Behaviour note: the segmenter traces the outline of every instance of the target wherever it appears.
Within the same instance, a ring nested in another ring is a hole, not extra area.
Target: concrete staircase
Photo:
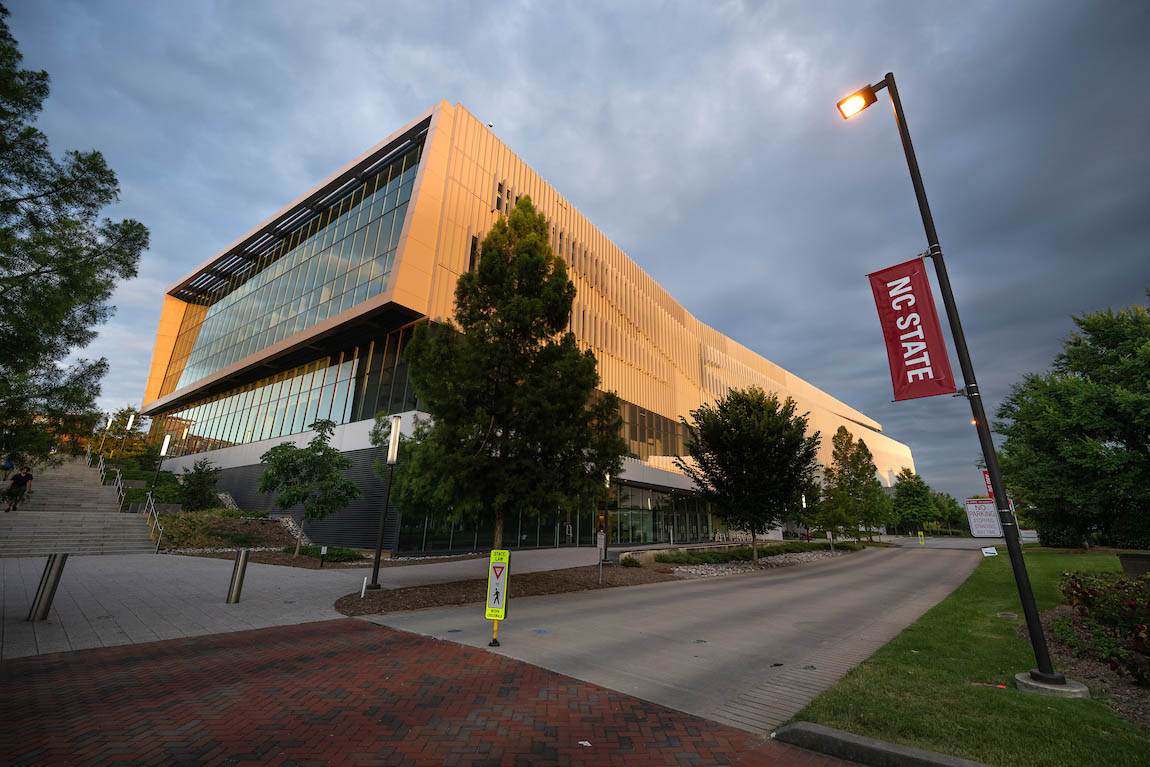
[[[143,515],[119,512],[118,494],[115,486],[101,486],[98,470],[87,466],[83,459],[67,460],[62,465],[34,470],[33,492],[14,513],[0,513],[0,557],[26,557],[65,553],[76,555],[154,553],[155,547]]]

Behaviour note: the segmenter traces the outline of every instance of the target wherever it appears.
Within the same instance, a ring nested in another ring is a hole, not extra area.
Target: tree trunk
[[[752,560],[753,564],[757,566],[758,559],[757,548],[757,543],[756,532],[752,529],[751,533],[752,553]]]
[[[295,551],[293,555],[295,557],[299,556],[301,547],[303,530],[302,531],[303,524],[302,520],[298,527],[296,544]]]
[[[503,513],[501,509],[497,509],[495,512],[495,518],[492,549],[497,550],[502,549],[503,527]]]

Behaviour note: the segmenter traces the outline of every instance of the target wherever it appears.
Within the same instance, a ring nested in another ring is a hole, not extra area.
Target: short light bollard
[[[36,593],[27,618],[29,622],[46,620],[49,614],[60,579],[68,557],[67,553],[49,555]]]
[[[248,549],[241,549],[237,553],[226,603],[231,604],[239,603],[248,559],[250,553]]]

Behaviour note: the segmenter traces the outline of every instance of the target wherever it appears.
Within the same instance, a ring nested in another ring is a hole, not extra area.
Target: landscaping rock
[[[812,552],[789,553],[760,558],[757,569],[751,562],[735,562],[723,564],[707,564],[678,566],[674,568],[674,574],[680,577],[693,578],[721,576],[752,572],[758,570],[790,566],[840,556],[845,552],[811,551]]]

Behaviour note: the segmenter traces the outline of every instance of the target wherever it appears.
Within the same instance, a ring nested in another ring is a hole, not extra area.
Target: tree
[[[299,555],[304,523],[309,519],[321,519],[344,508],[354,499],[361,497],[361,490],[342,473],[352,466],[352,461],[329,444],[335,425],[331,420],[319,420],[308,426],[317,433],[303,449],[285,441],[261,455],[261,462],[266,465],[261,475],[258,488],[261,493],[276,493],[275,505],[285,511],[299,504],[303,504],[303,514],[297,538],[295,556]]]
[[[680,418],[689,433],[685,448],[691,461],[676,457],[676,465],[696,483],[703,498],[712,503],[718,514],[730,527],[751,532],[753,558],[757,562],[757,536],[779,526],[802,508],[802,496],[814,482],[818,472],[817,451],[822,437],[817,431],[807,437],[807,414],[797,415],[795,402],[789,397],[780,404],[778,397],[757,387],[731,391],[712,405],[704,405],[690,412],[692,421]]]
[[[1006,485],[1038,527],[1045,543],[1078,545],[1093,536],[1115,545],[1150,549],[1150,423],[1150,314],[1145,307],[1136,305],[1119,311],[1105,310],[1073,318],[1077,330],[1066,341],[1048,373],[1027,375],[1015,385],[997,412],[996,431],[1005,437],[1000,454]]]
[[[619,474],[627,447],[620,434],[619,399],[612,393],[595,393],[599,379],[592,351],[579,352],[573,332],[565,332],[575,293],[563,260],[551,253],[547,221],[526,196],[485,236],[477,270],[463,274],[456,285],[455,321],[436,326],[423,322],[416,329],[405,356],[421,408],[431,416],[430,422],[411,442],[411,459],[396,466],[396,484],[401,498],[417,496],[433,482],[435,500],[458,518],[465,516],[494,523],[494,547],[501,547],[504,518],[515,510],[529,516],[553,511],[560,505],[574,509],[603,493],[604,474]]]
[[[59,437],[78,423],[93,420],[100,379],[108,370],[105,360],[80,360],[67,367],[60,361],[95,338],[94,327],[106,321],[114,308],[108,305],[116,281],[134,277],[141,252],[148,246],[148,232],[140,222],[99,220],[100,210],[118,199],[118,182],[99,152],[67,152],[61,161],[51,156],[46,136],[32,125],[50,91],[47,72],[20,69],[22,57],[6,23],[7,9],[0,5],[0,318],[0,415],[1,449],[22,460],[43,460]]]
[[[191,470],[184,473],[182,481],[182,501],[187,510],[195,511],[214,507],[219,505],[216,493],[216,483],[221,470],[208,459],[202,458],[195,461]]]
[[[911,532],[924,529],[926,523],[935,519],[938,512],[931,489],[919,475],[908,468],[903,468],[896,476],[893,504],[895,515],[901,528]]]
[[[827,529],[834,529],[844,534],[853,531],[856,535],[861,525],[870,531],[885,524],[888,507],[871,453],[862,439],[855,441],[850,431],[844,426],[840,426],[832,439],[832,462],[825,472],[824,512]]]
[[[932,490],[932,499],[935,509],[935,519],[946,526],[949,531],[960,530],[966,522],[966,515],[964,509],[953,496],[945,492]]]
[[[94,407],[94,397],[99,391],[99,380],[107,370],[106,360],[90,363],[82,360],[69,367],[45,366],[41,370],[27,371],[6,375],[0,372],[0,452],[18,465],[46,462],[52,447],[67,446],[74,452],[83,452],[82,442],[90,436],[99,416]]]

